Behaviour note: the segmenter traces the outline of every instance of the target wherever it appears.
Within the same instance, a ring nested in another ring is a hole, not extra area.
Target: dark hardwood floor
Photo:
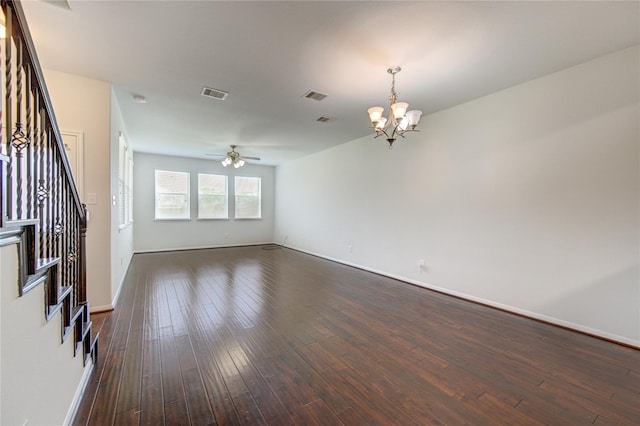
[[[214,424],[281,425],[428,425],[540,425],[640,425],[640,351],[635,350],[451,297],[287,249],[264,250],[260,246],[135,255],[114,313],[93,315],[94,325],[101,330],[100,358],[75,419],[75,424],[210,425]]]

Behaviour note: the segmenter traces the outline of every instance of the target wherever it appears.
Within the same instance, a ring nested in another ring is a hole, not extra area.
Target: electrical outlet
[[[348,246],[349,253],[352,253],[353,251],[353,246],[351,245]]]
[[[424,259],[420,259],[418,262],[418,270],[419,272],[423,272],[425,269],[425,261]]]

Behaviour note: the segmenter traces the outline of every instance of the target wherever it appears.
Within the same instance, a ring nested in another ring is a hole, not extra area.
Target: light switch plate
[[[97,200],[96,193],[88,193],[87,196],[87,204],[89,205],[93,205],[97,204]]]

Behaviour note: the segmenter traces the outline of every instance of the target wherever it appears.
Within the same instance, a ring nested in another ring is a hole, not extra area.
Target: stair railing
[[[69,294],[71,298],[69,310],[73,313],[86,304],[86,264],[85,241],[87,218],[86,207],[81,202],[43,76],[22,8],[18,1],[0,0],[7,36],[0,40],[0,81],[1,113],[0,154],[5,159],[3,167],[0,228],[7,229],[31,226],[35,229],[29,255],[36,263],[34,271],[38,269],[38,263],[45,264],[51,259],[57,259],[58,274],[56,288],[48,291],[54,295]],[[22,286],[19,293],[29,289]]]

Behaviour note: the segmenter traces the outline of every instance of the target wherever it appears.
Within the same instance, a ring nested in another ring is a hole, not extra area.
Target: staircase
[[[86,293],[86,241],[87,217],[86,206],[81,203],[39,64],[22,9],[19,2],[2,0],[0,4],[5,18],[6,38],[0,40],[0,91],[1,103],[0,164],[0,246],[15,245],[18,252],[18,282],[1,285],[17,285],[18,294],[22,296],[37,287],[43,285],[45,296],[43,303],[44,317],[48,323],[58,313],[62,316],[61,339],[63,343],[73,335],[74,356],[82,354],[84,365],[90,359],[97,364],[98,335],[93,333]]]

